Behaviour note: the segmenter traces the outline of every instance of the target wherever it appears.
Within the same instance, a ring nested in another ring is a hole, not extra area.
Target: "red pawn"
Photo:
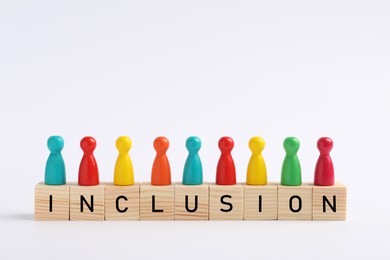
[[[84,154],[81,161],[79,169],[79,173],[78,184],[84,186],[89,186],[98,185],[99,183],[99,179],[98,168],[93,152],[96,147],[96,140],[92,137],[87,136],[82,139],[80,143],[81,148],[84,152]]]
[[[325,137],[323,137],[318,140],[317,145],[320,155],[317,161],[315,171],[314,181],[314,185],[321,186],[330,186],[334,185],[334,170],[332,160],[330,156],[330,151],[332,150],[333,146],[333,142],[331,138]]]
[[[232,138],[228,137],[221,137],[218,144],[220,151],[221,149],[221,155],[217,165],[216,182],[217,185],[235,185],[236,183],[236,174],[235,165],[233,159],[231,155],[231,152],[234,146],[234,142]]]

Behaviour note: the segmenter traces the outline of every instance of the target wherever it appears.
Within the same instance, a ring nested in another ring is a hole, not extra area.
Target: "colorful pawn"
[[[251,185],[267,185],[267,171],[264,159],[262,155],[262,152],[265,146],[265,142],[263,138],[259,137],[252,137],[249,142],[249,147],[252,153],[251,157],[248,164],[247,171],[247,175],[246,184]]]
[[[301,168],[297,153],[300,147],[300,143],[298,139],[294,137],[287,137],[284,141],[283,145],[286,153],[283,163],[282,167],[281,182],[282,185],[291,186],[299,186],[302,184],[301,175]]]
[[[201,161],[198,153],[201,147],[201,141],[198,137],[192,136],[194,137],[189,137],[186,141],[186,147],[188,151],[188,156],[185,163],[182,182],[185,185],[199,185],[203,183],[203,178],[202,163]]]
[[[166,185],[170,185],[171,183],[171,175],[170,166],[166,153],[169,147],[169,142],[167,138],[165,137],[157,137],[154,141],[154,148],[156,151],[156,156],[153,163],[151,179],[151,184],[161,186]]]
[[[64,160],[62,156],[61,152],[64,146],[64,139],[60,136],[50,136],[47,142],[47,146],[50,151],[50,154],[47,160],[45,170],[45,174],[44,183],[48,185],[62,185],[66,184],[66,173]]]
[[[84,186],[93,186],[99,184],[99,179],[98,168],[97,163],[93,154],[96,147],[96,141],[93,137],[87,136],[82,139],[80,143],[81,149],[83,150],[84,154],[81,161],[79,169],[79,173],[78,184]]]
[[[236,174],[235,165],[232,157],[231,152],[234,146],[234,142],[232,138],[228,137],[222,137],[219,141],[218,145],[221,152],[221,155],[218,162],[216,176],[216,184],[219,185],[235,185],[236,183]]]
[[[317,143],[317,147],[320,153],[319,157],[316,164],[314,180],[314,185],[323,186],[330,186],[334,185],[334,171],[333,164],[332,160],[330,156],[330,151],[332,150],[333,146],[333,142],[331,138],[327,137],[323,137],[319,139]]]
[[[132,162],[130,157],[128,153],[132,146],[132,142],[130,138],[126,136],[120,136],[116,141],[116,147],[119,153],[116,161],[114,173],[114,185],[127,186],[134,184],[134,172]]]

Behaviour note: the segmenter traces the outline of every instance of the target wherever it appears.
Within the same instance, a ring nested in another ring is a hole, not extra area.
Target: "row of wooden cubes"
[[[153,186],[147,183],[137,184],[130,186],[117,186],[110,184],[103,184],[95,186],[79,186],[75,184],[70,184],[58,186],[47,185],[41,183],[36,185],[35,192],[35,220],[42,220],[346,220],[346,186],[338,183],[333,186],[314,186],[310,184],[304,184],[300,186],[284,186],[272,183],[260,186],[255,186],[243,184],[231,185],[224,185],[206,184],[193,186],[178,184],[163,186]]]

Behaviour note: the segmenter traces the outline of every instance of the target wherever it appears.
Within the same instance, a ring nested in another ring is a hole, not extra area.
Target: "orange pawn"
[[[169,161],[166,154],[167,151],[169,146],[169,142],[167,138],[165,137],[157,137],[154,141],[154,148],[156,151],[156,155],[155,159],[153,163],[151,179],[151,184],[154,185],[161,186],[166,185],[170,185],[171,183],[171,174]]]

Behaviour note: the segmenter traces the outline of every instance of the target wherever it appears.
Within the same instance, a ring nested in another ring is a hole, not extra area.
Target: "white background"
[[[390,126],[389,122],[390,44],[390,1],[384,1],[139,1],[3,1],[0,5],[0,107],[1,114],[0,159],[1,188],[0,193],[0,259],[93,259],[144,259],[148,258],[185,259],[215,258],[234,259],[294,259],[389,259],[389,176]],[[317,156],[316,141],[320,136],[331,136],[334,141],[333,158],[337,180],[348,185],[348,218],[346,222],[306,222],[282,221],[258,222],[33,222],[33,186],[43,179],[47,154],[46,139],[53,134],[64,136],[65,142],[64,155],[68,181],[76,181],[78,168],[82,153],[78,143],[83,136],[92,135],[97,139],[96,157],[102,181],[111,181],[117,153],[114,140],[121,135],[129,135],[133,141],[132,156],[137,181],[148,181],[155,152],[152,145],[154,138],[160,135],[168,136],[171,144],[168,152],[174,181],[180,181],[187,152],[183,143],[190,134],[200,136],[203,144],[200,154],[203,162],[205,181],[214,181],[219,152],[217,142],[221,136],[228,135],[235,139],[234,155],[238,180],[244,181],[250,153],[247,144],[251,136],[260,135],[266,140],[265,157],[270,181],[279,181],[284,152],[282,145],[285,136],[297,136],[301,142],[300,157],[304,181],[312,181]]]

